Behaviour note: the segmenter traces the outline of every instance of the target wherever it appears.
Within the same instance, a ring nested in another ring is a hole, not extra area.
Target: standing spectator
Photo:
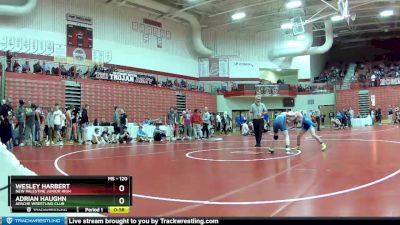
[[[46,120],[47,132],[47,140],[46,145],[52,145],[54,144],[53,140],[54,130],[54,117],[53,112],[54,114],[54,109],[55,108],[51,107],[48,112]],[[45,129],[46,131],[46,128]]]
[[[116,105],[114,108],[113,124],[114,130],[114,134],[119,134],[120,132],[119,126],[120,120],[120,116],[119,109]],[[97,66],[96,64],[95,66]]]
[[[382,120],[382,112],[380,106],[376,111],[376,122],[380,125],[382,125],[382,122],[381,124]]]
[[[19,107],[17,108],[16,115],[18,122],[18,126],[17,126],[19,130],[18,131],[18,141],[19,146],[24,146],[23,139],[24,141],[24,134],[23,136],[25,124],[25,111],[24,102],[21,98],[21,100],[19,100]]]
[[[216,127],[218,132],[220,132],[221,128],[221,118],[220,113],[217,113],[216,118]]]
[[[79,122],[80,127],[82,144],[85,144],[86,142],[87,136],[86,138],[87,131],[87,127],[89,122],[88,113],[89,106],[86,103],[83,109],[82,108],[81,116],[81,120]]]
[[[354,111],[350,106],[348,113],[349,111],[349,122],[348,123],[350,128],[352,126],[351,121],[354,117]]]
[[[323,111],[321,114],[321,123],[324,128],[325,126],[325,120],[326,116]]]
[[[7,102],[5,99],[1,101],[0,112],[0,134],[1,142],[6,145],[9,150],[11,150],[13,144],[11,143],[12,137],[12,126],[10,122],[10,120],[12,117],[11,106],[7,104]]]
[[[314,115],[316,120],[317,126],[317,131],[320,131],[321,118],[320,109],[318,108],[319,109],[315,111]]]
[[[9,49],[6,53],[7,68],[5,69],[9,72],[13,71],[12,70],[12,60],[14,57],[14,56],[10,51]]]
[[[35,111],[35,136],[36,138],[37,144],[39,147],[42,140],[41,131],[41,125],[43,121],[42,115],[43,113],[40,106],[38,106]]]
[[[32,146],[36,146],[35,129],[35,115],[36,105],[32,104],[29,100],[28,103],[28,104],[25,109],[26,120],[26,124],[25,133],[26,142],[29,143],[29,138],[32,138],[32,142],[31,140]]]
[[[120,134],[124,133],[123,132],[123,126],[124,128],[127,124],[127,116],[124,110],[122,108],[119,110],[120,116]]]
[[[53,114],[54,120],[54,131],[56,135],[56,140],[61,146],[62,144],[62,139],[61,132],[62,126],[63,114],[61,110],[59,105],[57,104],[55,104],[55,110]]]
[[[372,125],[374,125],[375,121],[376,117],[375,119],[376,112],[375,114],[375,109],[371,109],[370,111],[370,115],[372,120]]]
[[[202,123],[202,117],[198,109],[195,109],[191,119],[191,121],[193,125],[193,129],[194,137],[197,139],[201,139],[202,137],[201,125]]]
[[[80,114],[79,109],[80,108],[76,107],[72,110],[71,116],[72,128],[72,137],[75,142],[79,142],[78,135],[78,130],[79,114]]]
[[[331,112],[329,112],[329,121],[332,121],[333,118],[334,118],[334,115],[335,115],[334,112],[331,111]],[[331,124],[331,127],[332,127],[332,124]],[[331,122],[332,123],[332,122]]]
[[[192,135],[192,114],[190,109],[187,109],[186,112],[183,113],[184,121],[184,136],[186,136],[186,138],[190,140]]]
[[[225,135],[227,135],[229,121],[229,117],[227,112],[224,112],[221,118],[221,130],[222,128],[221,132],[224,132]]]
[[[72,106],[68,106],[67,109],[65,116],[66,118],[66,139],[69,143],[71,140],[72,124]]]
[[[202,117],[203,126],[202,130],[203,134],[203,137],[208,138],[209,138],[209,133],[210,117],[210,113],[208,111],[208,107],[205,107],[204,110]]]
[[[256,143],[255,147],[261,147],[262,133],[264,128],[264,124],[263,115],[267,113],[267,109],[263,103],[261,103],[261,96],[256,96],[255,101],[256,102],[252,104],[250,108],[250,114],[252,115],[253,119],[254,132],[255,134]]]
[[[176,137],[177,137],[175,126],[175,123],[177,115],[175,113],[175,109],[176,108],[172,107],[170,108],[170,112],[168,112],[167,117],[167,124],[172,132],[175,138]]]
[[[388,124],[392,124],[393,114],[393,109],[391,105],[389,105],[388,110]]]

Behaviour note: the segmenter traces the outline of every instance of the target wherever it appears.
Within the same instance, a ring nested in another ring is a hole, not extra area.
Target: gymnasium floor
[[[379,126],[353,129],[339,130],[326,129],[319,133],[328,145],[327,152],[321,152],[318,144],[307,135],[303,140],[302,151],[292,156],[286,156],[282,148],[273,155],[266,153],[266,148],[254,148],[254,137],[245,137],[233,136],[223,137],[223,141],[216,139],[200,142],[183,142],[152,144],[142,144],[107,146],[85,145],[33,148],[29,147],[15,148],[14,152],[24,165],[41,175],[133,175],[134,204],[129,216],[279,216],[400,216],[400,140],[400,127],[385,125]],[[268,146],[272,136],[263,134],[263,146]],[[291,138],[294,145],[295,136],[292,130]],[[279,144],[283,146],[281,135]]]

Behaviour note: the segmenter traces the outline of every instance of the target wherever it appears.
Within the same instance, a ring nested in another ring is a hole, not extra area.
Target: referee
[[[261,96],[256,96],[255,99],[255,103],[252,104],[250,110],[250,116],[251,114],[253,118],[254,134],[255,132],[256,143],[255,147],[261,147],[262,132],[263,132],[264,126],[264,122],[263,118],[265,113],[266,115],[267,111],[266,106],[262,103],[261,102]]]

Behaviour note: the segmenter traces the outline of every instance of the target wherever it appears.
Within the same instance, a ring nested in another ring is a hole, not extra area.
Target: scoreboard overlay
[[[129,207],[132,206],[132,176],[9,176],[9,193],[8,204],[12,212],[78,212],[85,212],[106,213],[110,211],[121,212],[129,211]]]

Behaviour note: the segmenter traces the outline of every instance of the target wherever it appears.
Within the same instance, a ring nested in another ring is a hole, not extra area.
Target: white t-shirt
[[[62,126],[60,125],[62,125],[63,113],[62,114],[61,110],[57,110],[53,113],[54,119],[54,125]]]
[[[374,82],[376,78],[377,77],[373,74],[371,77],[371,81],[373,81]]]
[[[218,114],[217,113],[216,120],[218,123],[221,123],[221,116]]]

